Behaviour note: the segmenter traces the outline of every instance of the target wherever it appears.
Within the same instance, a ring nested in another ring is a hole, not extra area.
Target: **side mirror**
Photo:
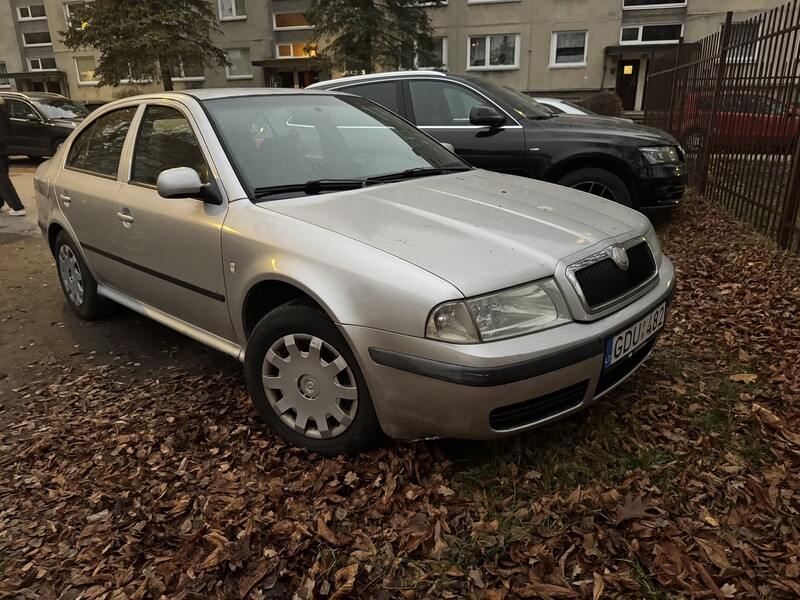
[[[506,117],[500,113],[493,107],[482,105],[477,105],[472,107],[469,117],[470,123],[473,125],[493,127],[497,127],[502,125],[506,121]]]
[[[448,150],[453,153],[455,153],[455,148],[453,144],[446,142],[440,142],[440,145],[447,149]]]
[[[202,183],[199,176],[195,170],[189,167],[179,167],[162,171],[158,176],[156,185],[159,195],[165,198],[197,198],[209,204],[222,205],[222,199],[215,185]]]
[[[26,116],[26,120],[30,122],[41,122],[42,120],[40,116],[35,113],[27,113]]]

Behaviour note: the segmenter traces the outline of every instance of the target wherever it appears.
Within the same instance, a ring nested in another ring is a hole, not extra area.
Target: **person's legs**
[[[9,160],[8,156],[0,155],[0,207],[2,207],[3,202],[7,203],[12,211],[23,211],[25,208],[14,187],[9,175]]]

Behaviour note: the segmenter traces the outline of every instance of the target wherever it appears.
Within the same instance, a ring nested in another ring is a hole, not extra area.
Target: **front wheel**
[[[622,205],[630,207],[632,204],[630,192],[624,182],[618,177],[605,169],[595,168],[582,168],[571,172],[558,180],[557,184],[592,194],[618,203]]]
[[[94,320],[104,315],[106,311],[106,303],[97,295],[97,283],[87,266],[77,246],[65,231],[61,231],[57,236],[54,249],[57,271],[62,290],[69,305],[78,315],[87,320]]]
[[[343,453],[355,453],[372,447],[382,434],[366,383],[353,354],[344,338],[334,324],[321,309],[309,302],[293,301],[271,311],[256,326],[247,345],[244,365],[247,388],[254,406],[261,417],[277,434],[292,445],[304,447],[325,456],[336,456]]]

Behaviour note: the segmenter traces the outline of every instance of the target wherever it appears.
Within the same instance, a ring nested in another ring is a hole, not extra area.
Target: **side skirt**
[[[136,300],[108,286],[98,283],[97,290],[98,295],[113,301],[201,343],[214,349],[234,357],[242,363],[244,359],[244,349],[237,344],[201,329],[160,310]]]

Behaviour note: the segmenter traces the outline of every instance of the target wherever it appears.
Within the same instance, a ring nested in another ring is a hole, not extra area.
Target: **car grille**
[[[653,276],[656,272],[655,262],[647,242],[643,241],[627,249],[629,265],[627,270],[620,269],[611,257],[602,259],[587,266],[575,271],[575,279],[585,300],[587,308],[594,309],[622,296],[635,289]]]
[[[490,426],[496,430],[508,430],[527,425],[576,407],[580,405],[586,393],[589,382],[588,380],[537,398],[494,409],[490,414]]]

